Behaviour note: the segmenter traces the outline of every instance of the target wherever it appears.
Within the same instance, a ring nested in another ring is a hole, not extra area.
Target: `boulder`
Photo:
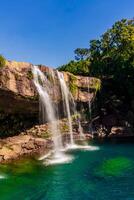
[[[29,135],[19,135],[17,136],[11,137],[1,140],[0,143],[1,147],[0,152],[0,162],[5,162],[13,160],[19,158],[20,156],[36,153],[40,154],[39,153],[40,151],[46,149],[47,147],[47,140],[41,138],[37,138]],[[48,139],[48,143],[49,145],[49,141]]]
[[[109,137],[125,137],[128,136],[126,137],[130,136],[134,136],[133,131],[130,127],[119,127],[115,126],[117,127],[112,127],[111,129],[111,133],[110,131]]]

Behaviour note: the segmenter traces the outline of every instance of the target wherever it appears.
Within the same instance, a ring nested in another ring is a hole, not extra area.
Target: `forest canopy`
[[[78,48],[74,51],[75,55],[75,59],[71,61],[67,64],[57,68],[62,71],[68,71],[76,75],[93,76],[101,78],[101,79],[106,78],[112,78],[115,84],[119,84],[117,89],[122,90],[126,89],[129,95],[134,95],[134,19],[129,20],[125,19],[120,20],[122,21],[118,21],[109,29],[98,39],[91,40],[89,43],[89,48]]]

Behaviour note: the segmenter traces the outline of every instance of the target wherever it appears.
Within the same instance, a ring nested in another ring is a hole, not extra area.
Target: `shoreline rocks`
[[[23,135],[24,133],[17,136],[9,137],[5,139],[0,139],[0,163],[6,163],[10,162],[14,160],[17,160],[25,156],[40,156],[48,153],[53,147],[53,143],[51,138],[43,138],[31,135]],[[87,132],[85,133],[84,133],[86,141],[87,140],[93,140],[93,139],[99,142],[104,140],[115,141],[119,142],[120,141],[124,141],[128,142],[130,141],[134,141],[134,135],[121,134],[116,136],[117,135],[110,135],[107,137],[98,136],[92,137],[93,136],[89,133]],[[74,137],[75,141],[81,141],[80,138],[80,136],[78,132],[74,132]],[[65,140],[69,142],[69,135],[67,132],[66,134],[64,133],[62,137],[63,141]],[[39,127],[36,126],[37,130]]]
[[[17,159],[25,155],[29,155],[38,154],[38,155],[42,152],[48,150],[52,147],[52,142],[50,139],[36,138],[32,136],[28,135],[19,135],[17,136],[9,137],[5,139],[1,139],[0,142],[0,163],[7,162]]]

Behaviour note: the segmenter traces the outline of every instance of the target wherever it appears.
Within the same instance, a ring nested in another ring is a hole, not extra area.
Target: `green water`
[[[1,177],[0,182],[0,200],[134,200],[134,144],[102,144],[98,145],[101,149],[97,151],[91,151],[75,150],[68,153],[73,155],[74,159],[72,163],[49,166],[43,165],[41,161],[36,161],[31,159],[27,159],[16,162],[9,165],[0,165],[0,173]]]

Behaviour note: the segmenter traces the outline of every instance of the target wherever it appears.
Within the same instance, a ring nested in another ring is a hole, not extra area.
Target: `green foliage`
[[[51,136],[51,134],[49,130],[47,131],[42,132],[42,137],[46,139],[50,138]]]
[[[120,21],[118,21],[100,37],[100,39],[90,41],[90,48],[77,48],[75,51],[76,57],[75,55],[76,60],[71,61],[67,64],[60,67],[59,70],[64,71],[68,71],[76,75],[93,76],[97,77],[101,79],[112,79],[114,89],[116,85],[116,93],[120,95],[124,95],[124,90],[126,91],[126,95],[130,98],[134,95],[134,42],[134,19],[131,20],[123,19]],[[100,85],[97,85],[99,90]]]
[[[69,128],[67,124],[65,123],[63,123],[60,129],[61,133],[64,133],[69,131]]]
[[[27,77],[30,81],[31,80],[33,79],[33,75],[31,70],[27,72]]]
[[[80,120],[81,116],[80,113],[76,113],[72,115],[72,120],[74,121],[78,119],[79,118]]]
[[[6,59],[1,55],[0,56],[0,68],[4,67],[6,63]]]
[[[77,84],[76,85],[77,78],[73,75],[71,74],[70,76],[69,87],[72,94],[75,95],[78,89]]]
[[[132,73],[134,73],[134,20],[129,20],[123,19],[123,20],[116,22],[112,27],[112,28],[107,31],[101,36],[100,40],[94,40],[90,41],[90,57],[92,65],[91,68],[92,69],[91,73],[100,77],[105,76],[110,76],[112,75],[116,79],[120,77],[122,78],[130,76],[132,76]]]
[[[92,83],[90,83],[89,88],[92,89],[90,88],[95,89],[96,93],[98,91],[100,91],[101,87],[101,80],[96,78],[95,77],[92,81]]]
[[[91,74],[100,78],[112,78],[113,80],[113,86],[116,85],[116,92],[123,95],[125,90],[126,96],[130,98],[134,95],[134,78],[133,80],[134,72],[134,20],[128,20],[124,19],[122,20],[117,22],[113,25],[111,29],[107,30],[101,37],[100,40],[94,40],[90,42],[90,50],[91,70]]]
[[[81,75],[85,76],[89,75],[89,71],[90,61],[88,60],[80,60],[78,61],[70,61],[69,63],[58,68],[59,71],[67,71],[75,75]]]
[[[76,54],[75,59],[78,60],[83,60],[87,58],[89,53],[89,49],[85,48],[78,48],[73,52]]]

